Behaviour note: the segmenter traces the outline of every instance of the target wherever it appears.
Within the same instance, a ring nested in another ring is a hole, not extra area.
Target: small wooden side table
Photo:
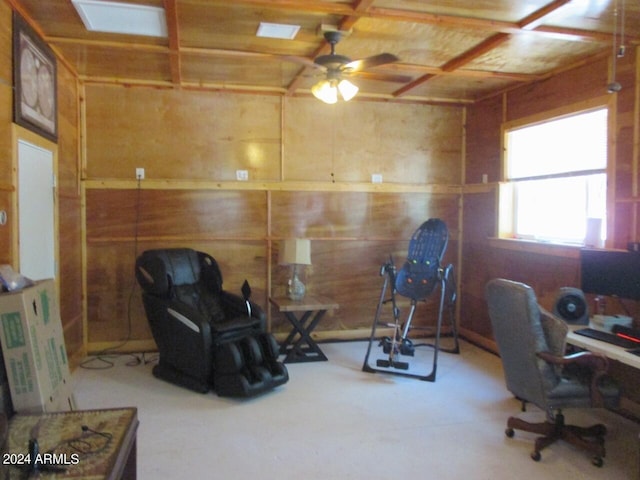
[[[286,355],[284,363],[320,361],[326,361],[327,357],[313,339],[311,334],[327,311],[339,308],[338,304],[326,297],[307,295],[301,300],[297,302],[286,297],[273,297],[268,300],[285,316],[293,326],[291,331],[280,347],[280,355]]]
[[[136,445],[138,421],[136,407],[125,408],[75,411],[38,414],[16,414],[9,421],[8,436],[9,450],[5,457],[10,465],[11,478],[26,478],[26,474],[34,468],[28,457],[30,440],[36,438],[40,453],[35,457],[40,459],[38,467],[43,474],[43,478],[98,480],[135,480],[137,475],[137,449]],[[48,469],[61,471],[48,473]]]

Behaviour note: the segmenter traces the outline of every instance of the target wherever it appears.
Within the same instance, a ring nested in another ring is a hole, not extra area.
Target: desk
[[[37,437],[40,455],[44,462],[53,466],[64,466],[66,471],[57,473],[42,472],[45,478],[58,479],[113,480],[121,479],[135,480],[137,474],[136,461],[136,444],[138,421],[136,407],[115,409],[89,410],[28,415],[24,414],[16,414],[9,420],[9,451],[7,459],[11,459],[11,478],[18,478],[29,465],[24,455],[29,453],[29,438]]]
[[[609,359],[614,360],[640,370],[640,356],[629,353],[624,348],[588,337],[574,333],[575,330],[586,327],[583,325],[570,325],[570,330],[567,336],[567,343],[574,346],[587,350],[591,352],[603,354]],[[640,464],[639,462],[637,478],[640,480]]]
[[[567,336],[567,343],[572,345],[595,353],[599,353],[604,355],[611,360],[615,360],[635,368],[640,369],[640,356],[629,353],[624,348],[598,340],[574,333],[574,331],[586,327],[583,325],[570,325],[570,330]]]
[[[278,310],[285,315],[293,327],[290,333],[280,347],[280,355],[286,355],[284,362],[288,363],[318,361],[326,361],[327,358],[318,345],[312,338],[311,334],[327,311],[339,308],[338,304],[325,297],[308,295],[300,301],[295,301],[285,297],[277,297],[268,299]],[[300,314],[298,318],[295,313]]]

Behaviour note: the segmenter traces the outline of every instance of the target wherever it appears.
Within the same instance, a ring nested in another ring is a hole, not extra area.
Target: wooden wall
[[[76,365],[85,355],[83,313],[82,277],[82,238],[81,197],[79,161],[79,122],[78,91],[76,78],[58,58],[58,97],[59,123],[57,195],[57,212],[59,228],[58,277],[58,287],[65,340],[72,365]],[[17,214],[16,187],[16,168],[14,161],[13,125],[12,52],[12,12],[6,2],[0,2],[0,210],[6,210],[9,219],[6,225],[0,225],[0,263],[9,264],[18,269],[17,248],[17,233],[13,226]]]
[[[245,277],[252,283],[255,301],[267,308],[269,296],[284,294],[289,270],[277,264],[277,248],[280,239],[296,236],[312,239],[312,265],[305,270],[308,292],[329,295],[341,305],[339,310],[326,317],[316,331],[323,338],[367,337],[382,284],[379,269],[391,253],[399,263],[404,258],[410,236],[421,223],[432,216],[445,219],[452,233],[446,261],[457,264],[459,241],[459,188],[462,172],[462,108],[359,102],[329,106],[312,99],[225,93],[86,85],[84,91],[86,134],[85,151],[87,296],[89,349],[97,349],[128,339],[129,349],[153,347],[133,273],[134,257],[145,249],[186,246],[207,251],[219,261],[228,291],[237,291]],[[289,328],[278,312],[269,312],[273,332],[285,332]],[[237,168],[249,171],[249,182],[235,181]],[[146,178],[137,187],[135,167],[145,167]],[[432,322],[432,305],[427,305],[421,317],[423,322]],[[372,173],[382,173],[384,184],[371,184]]]
[[[532,283],[544,304],[550,306],[558,286],[578,284],[577,250],[493,240],[497,229],[497,190],[501,167],[500,124],[607,95],[609,60],[602,59],[464,108],[360,101],[328,106],[309,98],[83,84],[59,61],[58,215],[60,232],[59,285],[67,349],[77,360],[86,352],[129,340],[128,349],[154,348],[132,271],[136,255],[147,248],[188,246],[210,252],[220,261],[227,290],[237,290],[245,277],[251,281],[256,301],[267,307],[269,295],[282,295],[289,271],[277,263],[278,240],[292,236],[311,238],[313,265],[304,272],[309,291],[333,296],[342,308],[325,318],[318,330],[321,338],[349,338],[367,336],[382,282],[378,269],[391,253],[400,263],[412,230],[429,217],[442,217],[450,227],[451,237],[446,262],[455,264],[460,285],[460,323],[465,336],[491,347],[492,339],[484,298],[484,286],[491,277],[504,276]],[[612,164],[609,246],[620,248],[640,236],[638,216],[639,79],[637,52],[630,53],[618,64],[618,79],[624,89],[613,97],[616,128]],[[11,9],[0,1],[0,208],[16,216],[12,134]],[[16,234],[10,224],[0,227],[0,262],[15,265]],[[287,328],[278,312],[269,312],[272,329],[279,334]],[[426,305],[419,314],[420,322],[432,322],[434,306]],[[135,167],[145,167],[146,179],[137,187]],[[236,182],[238,169],[249,171],[249,182]],[[372,173],[382,174],[384,184],[371,184]]]
[[[600,99],[611,103],[614,132],[609,164],[608,247],[625,249],[628,241],[638,241],[638,205],[640,201],[638,194],[638,139],[640,135],[639,63],[637,51],[631,50],[618,64],[618,80],[624,88],[615,96],[607,93],[609,62],[607,58],[566,71],[556,76],[477,103],[467,108],[465,169],[466,182],[463,188],[463,233],[460,326],[466,335],[494,349],[484,294],[484,286],[489,279],[499,276],[525,282],[534,287],[541,303],[548,308],[552,307],[558,288],[565,286],[579,287],[579,261],[577,248],[544,246],[518,241],[496,240],[497,232],[498,187],[501,171],[501,123],[507,122],[578,104],[586,104]],[[611,313],[622,313],[620,305],[611,304]],[[626,305],[632,313],[640,311],[636,303]],[[482,184],[482,174],[487,174],[488,184]]]
[[[12,20],[10,8],[2,1],[0,7],[0,210],[6,211],[11,220],[13,213],[13,197],[15,189],[12,160],[13,156],[12,135],[12,83],[11,24]],[[13,234],[9,220],[6,225],[0,225],[0,263],[12,264],[12,252]]]

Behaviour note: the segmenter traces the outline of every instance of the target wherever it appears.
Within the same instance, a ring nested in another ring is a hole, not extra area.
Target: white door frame
[[[59,276],[59,239],[58,206],[57,189],[55,183],[55,178],[57,178],[58,164],[58,145],[24,128],[14,124],[12,132],[13,158],[13,183],[16,187],[13,197],[13,210],[14,212],[12,225],[13,237],[12,247],[13,251],[13,267],[16,271],[20,271],[20,218],[19,191],[20,187],[19,182],[19,142],[25,142],[41,149],[48,151],[52,154],[54,182],[53,183],[54,188],[52,193],[53,197],[53,276],[57,280]]]

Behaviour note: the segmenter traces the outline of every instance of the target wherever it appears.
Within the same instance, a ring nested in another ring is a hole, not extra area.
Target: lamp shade
[[[280,243],[279,258],[279,264],[283,265],[290,264],[298,264],[309,265],[311,264],[310,253],[310,239],[300,239],[294,238],[292,239],[286,239]]]

